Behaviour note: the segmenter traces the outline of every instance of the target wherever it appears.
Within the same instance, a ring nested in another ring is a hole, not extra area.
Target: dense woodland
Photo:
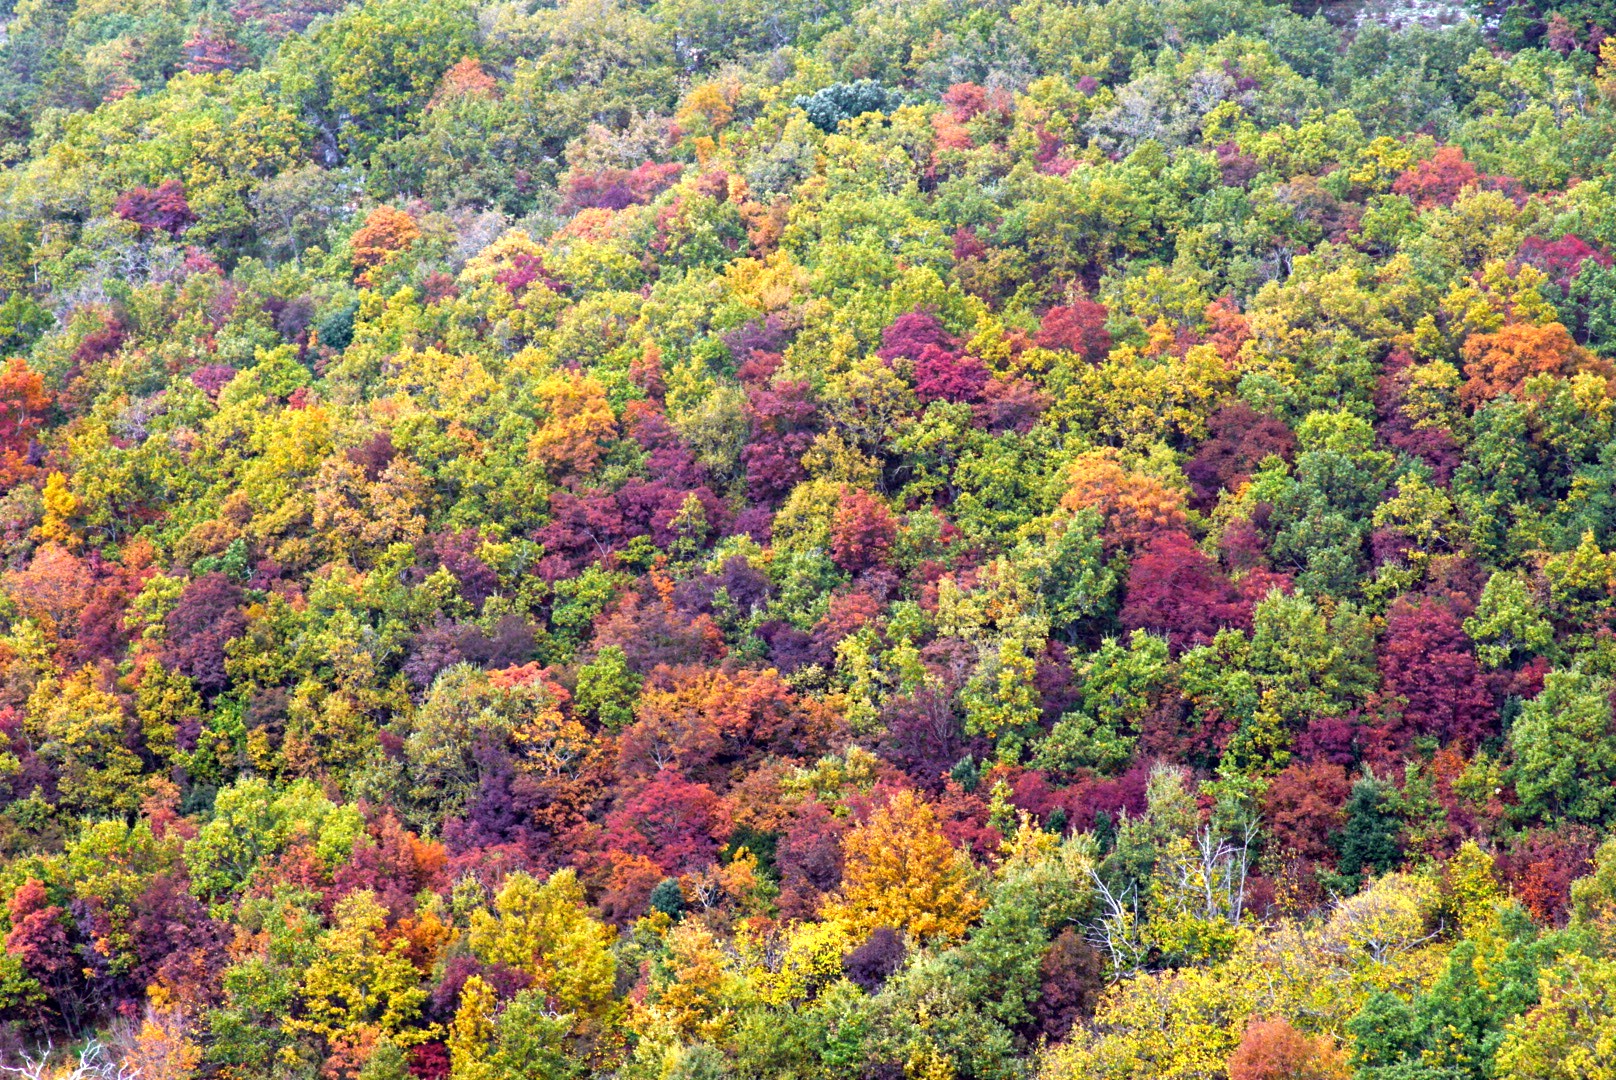
[[[0,0],[0,1016],[0,1051],[18,1075],[233,1080],[1190,1080],[1609,1080],[1616,1075],[1616,467],[1616,37],[1612,0],[1489,4],[1432,26],[1249,0],[360,0]]]

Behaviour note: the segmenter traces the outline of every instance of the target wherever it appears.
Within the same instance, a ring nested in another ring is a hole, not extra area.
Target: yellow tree
[[[597,1016],[611,1006],[616,963],[608,947],[614,932],[586,914],[583,889],[572,869],[557,870],[543,885],[527,874],[512,874],[495,900],[494,912],[478,911],[473,915],[469,935],[470,949],[483,961],[501,963],[528,973],[561,1011]]]
[[[1496,1075],[1535,1080],[1616,1080],[1616,963],[1570,953],[1561,964],[1543,971],[1539,977],[1540,1003],[1528,1013],[1511,1021],[1495,1058]]]
[[[902,791],[872,815],[869,821],[850,832],[843,844],[846,868],[841,892],[826,905],[825,916],[845,922],[852,931],[868,932],[883,926],[903,930],[918,938],[958,938],[985,906],[975,887],[975,872],[968,859],[940,833],[932,807],[910,791]]]
[[[333,927],[320,937],[316,960],[308,967],[303,984],[305,1015],[293,1024],[330,1039],[353,1036],[367,1028],[386,1035],[402,1046],[432,1038],[433,1031],[414,1025],[427,994],[420,986],[420,975],[408,955],[409,941],[402,937],[383,941],[387,913],[371,892],[366,889],[344,898],[336,907]]]
[[[530,458],[558,477],[587,475],[598,465],[604,453],[602,443],[616,433],[615,419],[603,387],[593,377],[562,371],[546,376],[535,388],[536,395],[547,411],[547,417],[530,439],[528,449]]]
[[[484,1080],[494,1075],[489,1061],[495,1036],[495,1017],[497,1002],[495,991],[481,976],[473,975],[463,984],[458,1011],[450,1026],[447,1042],[450,1053],[453,1080]]]

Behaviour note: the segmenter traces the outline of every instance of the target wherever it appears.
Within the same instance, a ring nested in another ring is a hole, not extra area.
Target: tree
[[[807,799],[797,808],[776,849],[776,865],[780,873],[782,910],[794,916],[807,918],[819,909],[821,896],[838,888],[843,876],[843,845],[849,826],[817,799]]]
[[[620,729],[633,720],[634,706],[644,681],[642,677],[629,668],[622,649],[616,646],[606,646],[600,650],[592,661],[580,668],[574,696],[574,708],[582,715],[592,718],[609,730]]]
[[[1616,796],[1616,732],[1612,731],[1609,683],[1577,669],[1551,670],[1540,693],[1524,705],[1509,733],[1515,788],[1525,809],[1548,819],[1600,823],[1607,819]]]
[[[1276,417],[1260,414],[1243,403],[1238,402],[1219,409],[1206,422],[1211,436],[1197,450],[1193,458],[1185,464],[1184,471],[1193,491],[1196,509],[1208,510],[1215,504],[1220,490],[1237,492],[1269,455],[1277,456],[1288,460],[1293,456],[1296,441],[1288,428]]]
[[[883,112],[893,107],[896,96],[874,80],[862,79],[856,82],[832,84],[809,95],[800,95],[793,100],[793,106],[805,110],[810,123],[828,133],[834,133],[842,121],[872,112]]]
[[[67,913],[61,906],[52,903],[42,882],[31,877],[14,891],[7,904],[10,927],[5,940],[5,953],[20,963],[24,977],[33,982],[33,987],[11,987],[12,994],[25,1000],[42,987],[53,999],[69,1024],[75,1024],[80,1003],[75,984],[80,973],[66,925]]]
[[[1401,825],[1391,807],[1389,785],[1366,774],[1355,783],[1345,809],[1345,823],[1338,842],[1339,852],[1338,869],[1344,880],[1355,886],[1364,874],[1381,875],[1393,870],[1402,861],[1402,849],[1399,840]]]
[[[651,859],[667,873],[679,874],[711,864],[732,828],[728,813],[721,799],[706,785],[689,782],[674,768],[662,768],[645,786],[623,798],[618,808],[607,816],[607,839],[617,849]]]
[[[869,820],[851,831],[842,844],[846,867],[841,889],[825,906],[824,916],[844,921],[855,934],[885,927],[900,929],[919,939],[960,937],[984,906],[974,887],[974,872],[965,855],[954,848],[938,830],[936,816],[930,805],[909,791],[900,791],[873,812]]]
[[[1184,533],[1168,533],[1155,536],[1130,565],[1125,602],[1118,616],[1124,628],[1165,636],[1176,651],[1210,642],[1218,631],[1229,627],[1249,629],[1251,606],[1217,567]]]
[[[1523,1015],[1510,1021],[1493,1060],[1500,1074],[1527,1080],[1563,1080],[1616,1077],[1616,1047],[1612,1046],[1609,1033],[1616,1020],[1616,962],[1570,954],[1559,964],[1541,972],[1537,989],[1539,1002]]]
[[[1397,178],[1392,187],[1393,193],[1406,196],[1419,207],[1450,206],[1465,188],[1477,185],[1479,174],[1475,166],[1466,160],[1462,148],[1455,146],[1443,146],[1437,148],[1432,156],[1423,160]]]
[[[616,434],[616,421],[601,385],[593,378],[568,372],[557,372],[545,377],[533,390],[546,411],[546,418],[529,440],[528,451],[531,458],[560,478],[580,478],[593,472],[604,454],[603,442]]]
[[[1108,552],[1120,549],[1130,553],[1140,550],[1157,536],[1183,531],[1186,519],[1181,495],[1153,477],[1129,471],[1107,455],[1092,452],[1075,459],[1069,474],[1070,486],[1061,499],[1061,508],[1069,510],[1094,509],[1102,519],[1102,533]]]
[[[44,424],[52,396],[45,386],[43,377],[32,369],[23,358],[12,356],[0,370],[0,448],[7,456],[7,476],[20,464],[30,442]]]
[[[355,269],[364,272],[377,268],[399,253],[409,248],[420,236],[420,230],[414,218],[406,212],[383,204],[371,210],[360,227],[350,239],[351,258]]]
[[[1248,1026],[1228,1064],[1229,1080],[1345,1080],[1350,1074],[1346,1058],[1327,1035],[1308,1036],[1282,1018],[1256,1020]]]
[[[1455,744],[1472,749],[1491,734],[1497,717],[1490,692],[1453,604],[1437,600],[1398,599],[1389,610],[1378,659],[1383,691],[1391,703],[1392,716],[1386,734],[1396,748],[1406,747],[1413,736],[1435,737],[1443,745]]]
[[[843,961],[843,971],[848,979],[868,993],[875,993],[902,965],[907,953],[901,935],[891,927],[881,927],[876,929],[864,943],[847,954]]]
[[[1533,376],[1546,374],[1569,377],[1581,371],[1591,371],[1608,378],[1616,373],[1609,363],[1594,356],[1578,344],[1562,324],[1554,323],[1539,326],[1528,323],[1511,323],[1492,333],[1473,334],[1465,340],[1461,350],[1466,381],[1459,389],[1460,399],[1473,408],[1503,394],[1519,394],[1524,383]]]
[[[475,956],[487,963],[498,963],[528,973],[557,1010],[582,1015],[599,1015],[610,1005],[617,965],[609,949],[614,932],[586,914],[583,890],[573,870],[560,870],[542,884],[526,874],[513,874],[495,898],[493,912],[479,911],[473,914],[467,940]]]
[[[836,507],[831,529],[831,553],[834,560],[843,570],[857,574],[886,562],[897,536],[897,526],[890,511],[884,502],[870,493],[857,489],[845,490]]]
[[[154,189],[136,186],[122,195],[114,206],[114,213],[138,226],[143,233],[159,230],[166,232],[171,236],[178,236],[196,220],[186,199],[184,187],[180,181],[170,179],[162,182]]]
[[[1033,1019],[1039,1033],[1053,1043],[1064,1040],[1075,1024],[1092,1016],[1104,986],[1104,963],[1099,953],[1072,928],[1068,927],[1056,935],[1041,959],[1039,969],[1040,982],[1037,999],[1032,1006]]]
[[[39,749],[39,757],[55,765],[57,789],[62,806],[76,813],[97,814],[110,810],[130,812],[139,804],[142,766],[139,758],[127,746],[128,717],[122,701],[98,682],[94,669],[86,668],[64,680],[46,677],[39,682],[28,702],[28,728]]]
[[[385,942],[386,912],[369,891],[359,891],[339,901],[333,914],[333,927],[319,938],[318,950],[301,983],[306,1018],[294,1021],[294,1025],[332,1039],[372,1027],[404,1046],[428,1037],[413,1024],[428,995],[420,985],[420,975],[405,954],[407,942],[400,938]]]
[[[1541,612],[1542,606],[1534,596],[1527,581],[1518,573],[1498,571],[1488,579],[1473,616],[1464,621],[1464,632],[1475,642],[1477,657],[1487,668],[1518,667],[1534,656],[1550,655],[1555,645],[1554,629]]]
[[[1264,795],[1263,814],[1274,850],[1282,857],[1300,857],[1318,864],[1336,854],[1331,839],[1347,821],[1346,807],[1354,789],[1342,767],[1330,761],[1317,760],[1310,762],[1293,762],[1272,779]]]
[[[229,682],[226,670],[226,644],[245,633],[246,621],[240,610],[242,595],[241,588],[224,573],[212,572],[201,576],[188,583],[165,621],[161,658],[165,666],[189,678],[202,693],[210,697],[225,689]]]
[[[1034,340],[1037,347],[1074,353],[1089,363],[1096,364],[1105,359],[1111,348],[1112,338],[1106,326],[1108,312],[1105,306],[1090,300],[1080,299],[1069,304],[1053,306],[1042,317],[1039,330]]]
[[[343,155],[354,154],[364,160],[375,147],[398,134],[429,99],[446,69],[471,52],[475,23],[468,9],[455,4],[424,11],[392,0],[371,0],[286,41],[277,62],[285,96],[298,104],[323,144],[326,166],[337,164]]]

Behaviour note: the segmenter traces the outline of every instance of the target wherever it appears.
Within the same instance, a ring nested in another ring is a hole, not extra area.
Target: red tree
[[[1379,666],[1390,719],[1376,731],[1377,750],[1384,754],[1398,755],[1417,736],[1432,736],[1445,745],[1452,742],[1471,749],[1494,731],[1497,717],[1493,699],[1462,625],[1462,618],[1445,599],[1401,597],[1388,610],[1386,632],[1380,648]]]
[[[755,501],[769,501],[782,497],[807,475],[800,460],[813,441],[817,413],[808,382],[800,380],[785,380],[767,389],[753,390],[749,395],[747,407],[751,423],[751,440],[741,455],[747,470],[748,493]]]
[[[1315,863],[1328,861],[1334,857],[1329,837],[1345,823],[1344,807],[1351,793],[1351,785],[1344,767],[1326,760],[1316,760],[1308,763],[1294,762],[1274,777],[1264,797],[1263,814],[1275,851],[1283,857],[1299,857]]]
[[[164,180],[154,189],[138,186],[123,194],[114,206],[115,213],[140,227],[143,234],[158,229],[176,237],[196,220],[186,200],[183,184],[177,180]]]
[[[817,800],[808,799],[798,807],[791,823],[777,845],[776,861],[781,877],[780,905],[782,913],[789,917],[810,918],[817,911],[821,897],[840,883],[843,869],[842,841],[848,825]]]
[[[1119,616],[1125,628],[1142,629],[1166,636],[1175,650],[1209,642],[1219,629],[1250,625],[1250,606],[1211,560],[1184,534],[1174,532],[1156,536],[1130,566],[1126,600]]]
[[[1455,146],[1444,146],[1437,149],[1433,157],[1420,162],[1400,176],[1393,184],[1393,192],[1408,197],[1417,207],[1450,206],[1465,188],[1479,183],[1480,175],[1474,165],[1465,160],[1463,150]]]
[[[831,535],[832,559],[843,569],[851,573],[858,573],[885,563],[897,535],[897,527],[890,510],[882,500],[867,492],[855,489],[846,489],[834,513]]]
[[[1070,304],[1051,308],[1043,318],[1034,342],[1038,347],[1072,352],[1091,363],[1097,363],[1105,358],[1112,346],[1112,338],[1105,325],[1108,313],[1104,305],[1089,300],[1079,299]]]
[[[987,370],[978,359],[964,353],[934,345],[926,345],[915,360],[914,377],[916,396],[923,403],[941,400],[956,402],[976,402],[980,400],[989,378]]]
[[[1036,1030],[1053,1043],[1065,1038],[1075,1023],[1092,1015],[1104,985],[1104,962],[1095,950],[1069,926],[1055,938],[1040,963],[1040,992],[1033,1013]]]
[[[646,785],[624,799],[607,818],[607,842],[617,850],[651,859],[668,874],[677,875],[711,864],[731,830],[728,812],[722,800],[707,785],[692,783],[672,769],[663,769]]]
[[[928,346],[951,352],[958,348],[958,342],[947,332],[934,314],[918,308],[900,316],[882,332],[882,346],[877,352],[877,356],[888,362],[901,358],[917,361]]]

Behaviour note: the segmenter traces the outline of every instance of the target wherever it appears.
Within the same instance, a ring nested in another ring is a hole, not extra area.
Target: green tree
[[[1616,803],[1616,734],[1611,731],[1610,682],[1574,668],[1551,671],[1545,679],[1543,690],[1523,706],[1508,735],[1513,762],[1511,774],[1524,811],[1551,819],[1602,823]]]

